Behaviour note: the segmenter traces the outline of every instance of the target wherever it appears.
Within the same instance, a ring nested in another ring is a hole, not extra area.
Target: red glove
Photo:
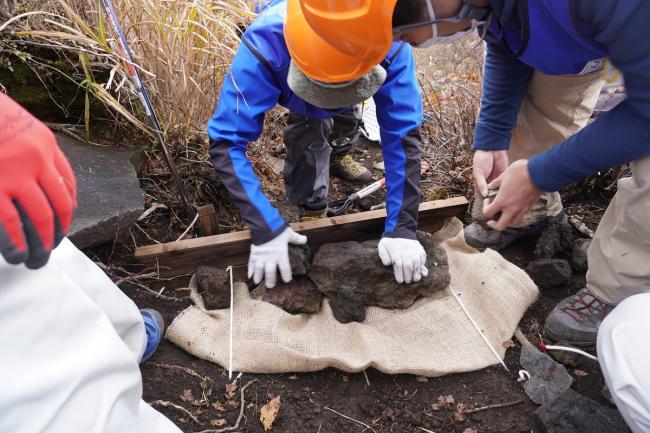
[[[70,165],[58,146],[54,135],[45,125],[8,97],[0,92],[0,253],[9,264],[25,263],[28,268],[36,269],[47,263],[51,251],[62,239],[68,231],[76,203],[76,182]]]

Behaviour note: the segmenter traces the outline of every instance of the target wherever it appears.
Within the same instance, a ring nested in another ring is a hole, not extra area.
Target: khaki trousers
[[[588,252],[587,284],[594,296],[610,304],[617,304],[629,296],[650,291],[650,156],[631,163],[632,176],[619,180],[617,193],[609,205],[598,227]],[[549,148],[576,133],[587,124],[603,83],[600,72],[577,76],[551,76],[536,72],[531,80],[519,113],[517,126],[514,130],[508,155],[511,162],[520,159],[526,159]],[[544,194],[543,198],[524,221],[525,225],[544,216],[553,216],[558,214],[562,208],[558,192]]]

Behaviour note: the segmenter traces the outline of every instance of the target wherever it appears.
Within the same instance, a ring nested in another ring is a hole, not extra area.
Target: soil
[[[332,369],[314,373],[276,374],[244,374],[236,383],[240,387],[254,380],[245,392],[244,415],[236,432],[264,432],[260,419],[260,409],[273,398],[280,395],[281,407],[271,431],[291,433],[316,432],[328,433],[373,431],[378,432],[521,432],[533,432],[533,412],[539,407],[528,400],[518,381],[520,346],[515,342],[507,352],[505,361],[509,371],[497,366],[466,374],[455,374],[427,380],[410,375],[387,375],[372,369],[362,373],[350,374]],[[144,382],[144,399],[149,402],[159,400],[173,403],[188,410],[198,419],[198,423],[176,407],[156,406],[185,432],[212,431],[234,425],[239,415],[239,389],[225,388],[231,383],[224,368],[190,355],[171,343],[164,340],[154,357],[142,366]],[[585,284],[584,274],[573,275],[571,283],[542,292],[540,298],[526,313],[519,327],[533,344],[539,343],[546,316],[561,299],[574,293]],[[158,298],[155,294],[164,284],[166,296],[182,297],[185,293],[172,290],[187,285],[188,276],[173,280],[154,283],[150,287],[154,292],[137,289],[126,289],[127,294],[141,307],[159,308],[168,324],[181,311],[190,305],[189,301]],[[583,210],[587,206],[594,211],[582,214],[588,224],[598,220],[613,192],[590,186],[581,192],[570,191],[565,198],[570,211]],[[610,406],[600,393],[604,381],[597,364],[587,361],[575,374],[573,368],[567,368],[575,379],[573,387],[576,391],[603,404]],[[524,269],[533,258],[535,238],[522,240],[501,252],[507,259]],[[384,176],[382,171],[371,167],[381,159],[378,146],[362,140],[355,149],[355,158],[371,169],[375,180]],[[329,199],[338,199],[360,187],[332,179]],[[291,222],[298,216],[280,195],[272,199]],[[361,211],[384,201],[386,195],[381,190],[351,212]],[[504,403],[512,405],[500,408],[492,408],[461,416],[457,407],[476,408]],[[423,185],[423,198],[436,193],[426,181]],[[434,407],[439,400],[453,396],[453,404]],[[119,245],[112,261],[120,263]],[[210,378],[207,382],[197,376]]]
[[[231,383],[224,368],[190,355],[171,343],[163,341],[156,354],[142,366],[145,401],[171,402],[177,407],[154,405],[186,432],[216,431],[235,424],[239,414],[239,388],[253,381],[246,390],[243,416],[236,432],[264,432],[260,419],[260,409],[276,396],[280,396],[280,410],[271,431],[288,433],[317,432],[328,433],[373,431],[378,432],[528,432],[533,431],[533,413],[538,407],[528,400],[518,380],[520,346],[516,342],[507,352],[505,361],[510,371],[497,366],[470,373],[425,379],[409,375],[386,375],[370,368],[364,373],[350,374],[331,369],[314,373],[276,374],[261,375],[245,374],[236,382],[238,388],[226,388]],[[564,197],[568,212],[578,214],[593,229],[614,192],[610,185],[619,173],[608,173],[595,180],[588,180],[569,191]],[[161,311],[167,323],[190,304],[176,288],[186,287],[188,276],[176,279],[154,282],[146,289],[121,286],[140,307],[152,307]],[[545,318],[557,302],[585,285],[584,274],[573,275],[571,283],[543,292],[521,321],[520,328],[532,343],[539,344]],[[86,253],[115,269],[143,270],[132,265],[133,242],[142,245],[152,243],[137,230],[132,230],[133,238]],[[575,374],[573,367],[567,370],[576,378],[573,387],[576,391],[603,404],[609,405],[600,393],[604,382],[596,363],[586,362]],[[169,221],[169,216],[162,212],[142,226],[156,239],[164,242],[175,239],[182,229]],[[381,160],[379,147],[362,139],[354,150],[354,158],[373,171],[373,181],[383,177],[383,172],[372,165]],[[533,258],[535,239],[521,241],[502,252],[507,259],[524,269]],[[361,187],[332,178],[329,199],[340,199]],[[289,221],[297,221],[296,209],[287,203],[283,193],[269,194],[274,204]],[[427,182],[438,174],[431,171],[423,176],[423,200],[441,198],[433,182]],[[358,212],[385,201],[385,193],[380,191],[350,211]],[[475,408],[509,403],[506,407],[488,409],[461,416],[457,407]],[[242,226],[237,212],[227,212],[229,230],[235,230]],[[231,208],[227,198],[223,197],[221,210]],[[452,401],[453,396],[453,404],[437,405],[438,399]],[[178,407],[184,408],[197,418],[197,423]],[[155,295],[164,285],[163,298]]]
[[[256,380],[245,392],[245,411],[238,432],[264,432],[259,417],[261,407],[277,396],[281,396],[281,407],[272,431],[283,432],[359,432],[370,429],[345,417],[365,423],[377,432],[465,432],[472,429],[479,432],[527,432],[533,430],[533,413],[537,406],[528,400],[517,380],[519,368],[519,344],[514,344],[507,352],[505,361],[510,371],[495,366],[471,373],[455,374],[427,380],[410,375],[386,375],[370,368],[364,373],[351,374],[332,369],[314,373],[276,374],[263,375],[245,374],[238,380],[238,386]],[[178,409],[167,407],[156,407],[176,422],[185,433],[234,425],[239,413],[239,391],[229,395],[226,387],[230,382],[223,368],[190,355],[171,343],[164,340],[154,357],[142,366],[144,382],[144,399],[169,401],[185,408],[197,417],[201,424],[196,423]],[[540,299],[526,314],[519,325],[532,343],[538,343],[545,317],[558,301],[584,285],[584,275],[575,275],[571,284],[542,293]],[[583,365],[577,375],[569,370],[575,378],[574,390],[607,405],[600,393],[603,380],[596,364],[590,362]],[[127,290],[138,306],[159,308],[168,324],[181,311],[189,305],[189,301],[173,302],[141,290]],[[535,240],[523,240],[504,251],[504,256],[519,266],[525,266],[530,259]],[[460,417],[456,409],[460,404],[473,408],[512,402],[510,407],[489,409]],[[438,398],[452,395],[454,403],[435,409]],[[183,370],[171,366],[187,368],[210,379],[207,383]],[[223,425],[216,427],[211,422],[218,424],[225,420]]]

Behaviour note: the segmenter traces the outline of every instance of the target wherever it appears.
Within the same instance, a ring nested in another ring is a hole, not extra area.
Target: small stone
[[[294,276],[306,275],[309,271],[310,267],[311,255],[309,247],[305,244],[306,245],[289,245],[289,258],[291,266],[292,275]]]
[[[339,322],[344,323],[357,322],[362,323],[365,319],[365,307],[360,296],[355,293],[352,289],[345,288],[338,291],[335,296],[329,298],[331,308],[334,316]]]
[[[225,270],[209,266],[199,266],[195,272],[195,276],[197,285],[197,289],[203,298],[206,309],[210,310],[228,308],[230,304],[230,296],[229,273]]]
[[[578,433],[600,433],[623,432],[629,431],[623,418],[617,410],[602,405],[593,400],[581,395],[572,389],[568,389],[554,399],[536,410],[534,414],[535,431],[542,433],[563,433],[567,432]]]
[[[489,219],[483,215],[483,209],[485,200],[480,194],[476,193],[474,195],[474,200],[471,211],[471,215],[474,222],[479,223],[477,224],[485,225]],[[494,198],[496,196],[497,190],[488,190],[488,197]]]
[[[335,297],[337,292],[346,289],[359,296],[363,305],[372,305],[387,308],[408,308],[417,299],[423,296],[430,296],[439,291],[443,290],[449,285],[450,279],[447,256],[443,248],[436,244],[430,234],[423,232],[417,232],[417,237],[427,254],[426,264],[429,274],[418,283],[400,284],[395,281],[392,266],[383,266],[377,251],[379,240],[360,242],[342,242],[322,245],[314,256],[309,276],[321,291],[331,298]]]
[[[574,379],[566,370],[564,366],[556,362],[546,354],[542,353],[533,346],[523,345],[520,356],[520,364],[532,377],[524,383],[524,390],[530,399],[537,404],[543,404],[552,400],[569,388],[572,384]]]
[[[562,212],[556,216],[548,218],[546,223],[540,234],[535,246],[534,256],[539,259],[550,259],[555,257],[559,254],[565,253],[568,255],[572,248],[573,238],[572,228],[564,212]]]
[[[527,272],[536,284],[542,289],[548,289],[563,285],[570,283],[572,274],[570,265],[566,260],[560,259],[539,259],[529,263],[526,269]]]
[[[263,282],[250,294],[253,299],[259,299],[273,304],[291,314],[299,314],[303,313],[310,314],[319,312],[321,307],[322,294],[308,277],[300,275],[295,277],[288,283],[281,282],[275,287],[271,289],[266,289]]]
[[[588,265],[587,255],[588,249],[591,243],[591,239],[580,238],[575,241],[573,246],[571,258],[571,265],[574,271],[578,273],[586,272]]]

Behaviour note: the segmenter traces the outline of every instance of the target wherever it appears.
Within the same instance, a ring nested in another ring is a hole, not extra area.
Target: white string
[[[457,294],[450,287],[450,290],[456,300],[464,312],[471,322],[474,327],[478,332],[481,336],[484,341],[501,364],[508,372],[509,370],[504,362],[493,347],[487,338],[478,326],[461,301]]]
[[[229,332],[229,380],[233,379],[232,378],[233,349],[233,335],[234,313],[234,297],[233,274],[233,270],[231,265],[225,271],[229,271],[230,283],[230,297]]]
[[[599,361],[597,357],[586,352],[582,350],[575,348],[561,346],[549,345],[544,345],[544,350],[556,350],[570,352],[578,354],[586,357],[595,361]]]

